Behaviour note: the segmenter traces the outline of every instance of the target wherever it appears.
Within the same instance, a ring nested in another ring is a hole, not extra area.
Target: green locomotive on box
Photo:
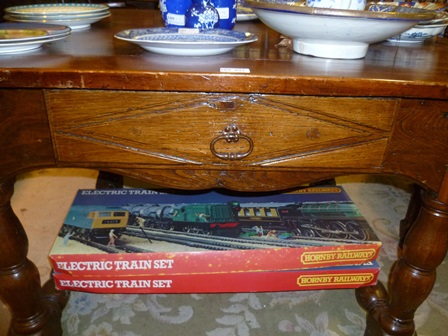
[[[174,230],[179,231],[193,232],[209,234],[225,235],[238,236],[240,228],[237,214],[240,208],[239,202],[231,202],[224,204],[197,204],[185,205],[179,208],[173,217],[173,226]]]

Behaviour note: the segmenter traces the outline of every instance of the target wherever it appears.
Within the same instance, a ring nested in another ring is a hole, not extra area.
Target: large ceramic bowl
[[[302,2],[294,2],[278,0],[246,0],[244,4],[252,9],[262,22],[274,30],[292,39],[294,52],[302,54],[328,58],[357,59],[365,57],[369,44],[381,41],[400,34],[422,21],[429,20],[435,17],[435,12],[420,9],[402,8],[395,6],[369,6],[367,10],[362,11],[315,8],[306,7]]]

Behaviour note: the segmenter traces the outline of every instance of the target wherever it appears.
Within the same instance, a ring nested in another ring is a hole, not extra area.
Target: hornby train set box
[[[50,253],[50,259],[54,270],[61,279],[65,276],[115,277],[128,276],[149,278],[155,276],[166,277],[175,274],[179,279],[186,275],[207,274],[210,278],[219,276],[214,274],[237,273],[246,274],[253,272],[273,277],[278,276],[277,271],[310,270],[338,266],[353,266],[376,260],[382,244],[341,186],[323,186],[305,188],[286,193],[235,193],[227,191],[189,192],[171,192],[142,189],[111,189],[79,190]]]
[[[58,273],[54,274],[55,286],[61,290],[70,290],[99,293],[141,294],[196,293],[221,293],[244,292],[266,292],[353,288],[375,284],[380,270],[378,263],[374,261],[356,266],[345,266],[283,271],[263,271],[215,273],[153,275],[101,276],[73,276],[69,274]]]

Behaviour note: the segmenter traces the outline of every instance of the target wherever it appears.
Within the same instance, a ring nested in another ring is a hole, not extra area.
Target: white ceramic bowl
[[[351,10],[341,10],[305,7],[302,3],[288,2],[277,0],[246,0],[245,4],[252,9],[262,22],[274,30],[292,39],[294,51],[301,54],[327,58],[352,59],[357,59],[365,57],[369,44],[381,41],[400,34],[409,29],[421,21],[430,20],[435,16],[434,12],[422,10],[415,10],[407,8],[404,12],[394,11],[386,6],[381,7],[379,11],[372,11],[379,8],[374,7],[370,10],[359,11]]]
[[[426,40],[433,38],[441,33],[445,30],[448,25],[448,22],[443,24],[439,24],[423,25],[419,24],[406,31],[399,35],[388,39],[388,40],[392,42],[409,43],[422,43]]]

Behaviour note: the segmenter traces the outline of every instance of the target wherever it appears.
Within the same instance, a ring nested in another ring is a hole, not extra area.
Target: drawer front
[[[144,92],[109,91],[55,90],[46,92],[46,96],[52,134],[59,162],[95,164],[100,163],[118,167],[132,164],[136,166],[167,165],[193,166],[200,165],[214,166],[221,168],[225,165],[237,166],[308,167],[377,167],[381,165],[388,141],[398,101],[391,99],[304,97],[269,95]]]

